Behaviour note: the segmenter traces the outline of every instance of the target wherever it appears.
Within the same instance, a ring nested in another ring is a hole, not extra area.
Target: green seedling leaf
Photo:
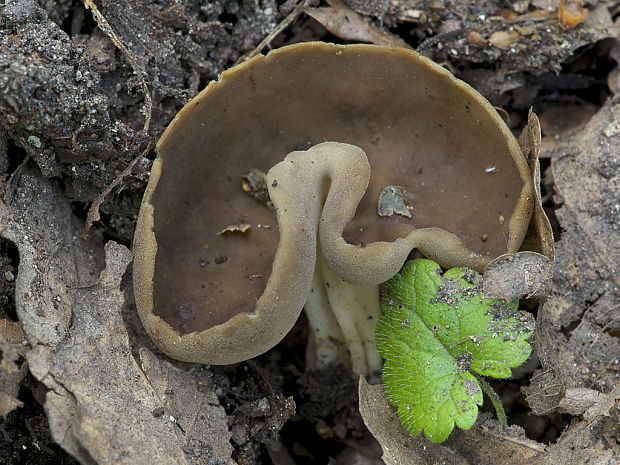
[[[383,314],[376,326],[376,342],[379,353],[385,360],[383,371],[383,386],[387,398],[398,410],[398,417],[407,430],[414,436],[423,431],[428,439],[434,442],[443,442],[453,430],[454,424],[463,429],[470,429],[477,419],[478,408],[483,402],[483,393],[475,374],[505,379],[511,376],[511,368],[521,365],[530,355],[531,347],[526,341],[534,332],[534,319],[529,313],[518,310],[518,302],[483,297],[481,275],[469,269],[452,268],[442,275],[440,266],[431,260],[417,259],[407,262],[401,272],[381,286],[381,302]]]

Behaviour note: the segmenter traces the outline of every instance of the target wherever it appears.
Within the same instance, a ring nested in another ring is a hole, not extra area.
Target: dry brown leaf
[[[212,373],[201,366],[193,366],[187,371],[181,370],[170,363],[157,357],[147,349],[141,348],[140,353],[141,366],[163,407],[159,410],[165,421],[169,421],[176,426],[175,430],[179,443],[183,445],[183,449],[190,464],[198,463],[203,464],[216,463],[224,465],[234,463],[230,458],[232,454],[231,435],[228,429],[227,417],[216,396]]]
[[[422,435],[412,438],[399,422],[394,408],[390,406],[383,393],[381,385],[369,385],[362,376],[359,386],[360,412],[367,427],[383,447],[383,459],[386,465],[422,465],[438,463],[449,465],[455,464],[496,465],[501,463],[520,465],[581,465],[585,463],[614,464],[620,460],[620,449],[613,438],[617,437],[620,411],[620,385],[609,394],[599,396],[585,411],[583,421],[573,423],[562,435],[557,443],[547,446],[526,438],[522,428],[515,425],[502,429],[497,426],[497,422],[488,418],[487,414],[482,413],[473,428],[467,431],[455,430],[444,444],[432,444]],[[593,437],[593,431],[598,431],[597,437]]]
[[[27,365],[23,359],[29,348],[26,343],[24,334],[19,323],[10,321],[3,318],[0,322],[0,352],[1,356],[0,367],[0,416],[6,415],[24,404],[18,398],[20,383],[27,373]]]
[[[585,411],[592,407],[595,403],[599,403],[601,394],[600,392],[591,389],[583,388],[571,388],[566,390],[565,397],[559,401],[559,409],[561,413],[567,413],[574,416],[583,415]]]
[[[536,459],[545,459],[546,446],[526,437],[524,429],[516,424],[503,428],[499,427],[497,421],[491,418],[490,413],[483,412],[472,429],[454,434],[449,437],[445,444],[457,451],[469,460],[472,465],[495,465],[500,464],[523,465],[532,463]],[[556,465],[552,462],[543,462],[549,465]]]
[[[64,410],[52,409],[46,400],[47,412],[53,437],[57,441],[62,440],[59,431],[71,431],[75,441],[99,464],[136,463],[143,457],[148,456],[151,463],[187,463],[182,450],[176,442],[174,426],[167,418],[157,417],[152,412],[162,405],[130,353],[128,339],[120,313],[123,297],[119,287],[122,276],[131,259],[129,251],[124,247],[110,242],[106,247],[106,268],[102,271],[98,282],[85,287],[77,287],[69,290],[69,297],[74,307],[74,315],[71,329],[62,345],[57,346],[48,373],[71,394],[74,415],[67,417]],[[58,391],[51,391],[47,396],[57,406]]]
[[[395,410],[386,399],[381,385],[369,385],[362,375],[359,381],[359,409],[365,424],[381,445],[383,450],[383,460],[386,465],[398,465],[402,464],[417,465],[425,465],[431,463],[444,463],[448,465],[468,465],[468,461],[443,445],[430,443],[423,435],[413,437],[407,432],[399,421]]]
[[[620,343],[615,335],[620,327],[618,312],[620,305],[618,266],[620,262],[620,244],[617,227],[620,160],[617,155],[620,144],[620,132],[608,131],[620,122],[620,103],[607,102],[584,128],[565,140],[551,155],[553,175],[559,202],[563,205],[555,212],[563,229],[561,240],[556,245],[556,266],[553,294],[538,312],[535,349],[543,368],[535,374],[530,386],[525,389],[528,402],[536,414],[545,414],[558,406],[568,389],[580,387],[593,389],[603,393],[607,392],[620,381],[617,362],[620,358]]]
[[[132,254],[124,247],[111,242],[105,247],[106,266],[103,272],[102,235],[92,232],[87,240],[78,236],[84,224],[72,214],[70,206],[57,186],[27,166],[16,178],[14,191],[7,194],[0,204],[0,221],[6,228],[1,235],[17,244],[21,259],[16,285],[16,310],[32,349],[27,354],[30,371],[49,389],[44,405],[54,440],[83,463],[114,464],[142,464],[147,456],[150,464],[187,464],[203,458],[203,462],[234,463],[230,457],[232,450],[224,412],[215,398],[209,376],[205,374],[186,375],[163,361],[156,371],[152,359],[149,367],[141,367],[134,359],[121,312],[126,304],[119,286]],[[190,408],[170,402],[170,387],[163,394],[158,386],[166,386],[169,381],[179,399],[186,399]],[[195,402],[207,401],[199,409]]]
[[[25,165],[16,176],[12,185],[14,190],[6,191],[0,205],[0,221],[6,228],[1,235],[16,244],[20,253],[20,265],[15,289],[16,309],[21,325],[30,345],[35,349],[39,345],[53,347],[63,340],[71,323],[72,311],[68,296],[68,287],[88,284],[94,281],[103,262],[103,252],[101,246],[101,235],[95,233],[89,241],[79,239],[81,221],[72,214],[68,201],[60,198],[57,186],[46,180],[29,165]]]
[[[551,284],[554,268],[554,256],[555,258],[553,231],[542,204],[540,184],[540,168],[539,159],[541,143],[541,133],[540,124],[535,113],[530,109],[527,123],[520,136],[519,141],[524,155],[528,161],[532,175],[535,193],[534,206],[530,227],[522,246],[523,251],[515,254],[507,254],[497,258],[486,269],[484,275],[484,293],[489,297],[496,297],[508,299],[527,297],[540,299],[549,295],[551,291]]]
[[[382,30],[370,24],[366,19],[338,0],[326,0],[331,7],[311,8],[305,6],[302,10],[307,14],[323,25],[327,30],[336,36],[344,40],[364,42],[369,42],[378,45],[411,48],[406,42],[397,36]]]
[[[528,159],[531,172],[535,191],[534,208],[532,219],[532,225],[535,233],[525,239],[523,249],[538,252],[545,256],[552,262],[555,260],[555,248],[552,228],[542,205],[541,192],[540,184],[541,180],[539,159],[542,139],[540,124],[538,118],[534,112],[530,109],[528,116],[528,120],[519,138],[519,142],[525,157]],[[527,240],[531,238],[535,240]]]
[[[559,404],[565,393],[565,387],[563,383],[557,379],[552,369],[537,369],[529,381],[529,386],[521,388],[526,398],[527,403],[536,415],[545,415],[558,408]],[[536,331],[542,332],[541,328]],[[539,337],[537,332],[536,337]],[[536,351],[536,344],[534,346]]]
[[[519,253],[502,255],[491,262],[484,271],[483,280],[483,289],[485,297],[494,298],[499,298],[507,300],[523,298],[541,298],[550,294],[553,271],[553,262],[548,258],[535,252],[524,251]]]
[[[531,465],[576,465],[591,464],[610,465],[620,463],[620,447],[617,442],[617,438],[620,431],[620,384],[611,393],[600,395],[597,399],[585,412],[582,421],[575,421],[560,437],[556,443],[549,446],[547,454],[531,462]]]

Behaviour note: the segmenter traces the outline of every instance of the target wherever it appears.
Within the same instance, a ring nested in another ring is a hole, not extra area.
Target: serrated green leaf
[[[481,276],[474,271],[457,268],[449,270],[442,276],[440,266],[429,260],[418,259],[406,263],[401,272],[381,286],[381,301],[383,314],[376,326],[376,343],[379,352],[384,359],[383,380],[384,391],[390,403],[398,408],[399,419],[413,436],[423,431],[430,441],[440,442],[444,441],[456,426],[468,430],[475,422],[484,398],[479,384],[473,373],[505,379],[511,375],[511,368],[521,365],[530,355],[531,347],[526,341],[533,333],[534,321],[530,313],[518,311],[518,303],[483,297]]]

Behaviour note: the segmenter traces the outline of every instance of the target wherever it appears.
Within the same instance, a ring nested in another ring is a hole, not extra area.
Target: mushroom
[[[414,247],[446,267],[467,266],[480,271],[496,256],[518,250],[526,231],[532,209],[533,189],[528,167],[516,141],[493,107],[476,91],[439,66],[409,50],[376,46],[303,43],[272,51],[226,71],[181,110],[160,139],[134,236],[134,286],[138,311],[147,332],[165,353],[180,360],[225,365],[254,357],[273,347],[292,327],[305,304],[311,331],[309,365],[319,367],[347,360],[355,373],[371,373],[381,367],[373,341],[374,325],[379,313],[378,284],[396,274]]]

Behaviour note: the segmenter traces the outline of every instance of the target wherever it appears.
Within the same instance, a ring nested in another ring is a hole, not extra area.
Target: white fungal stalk
[[[374,332],[376,323],[380,316],[379,286],[362,286],[348,283],[331,271],[319,252],[317,258],[311,291],[304,307],[310,325],[310,335],[306,360],[311,368],[320,369],[339,364],[349,365],[355,375],[373,376],[381,371],[381,359],[376,349]]]

